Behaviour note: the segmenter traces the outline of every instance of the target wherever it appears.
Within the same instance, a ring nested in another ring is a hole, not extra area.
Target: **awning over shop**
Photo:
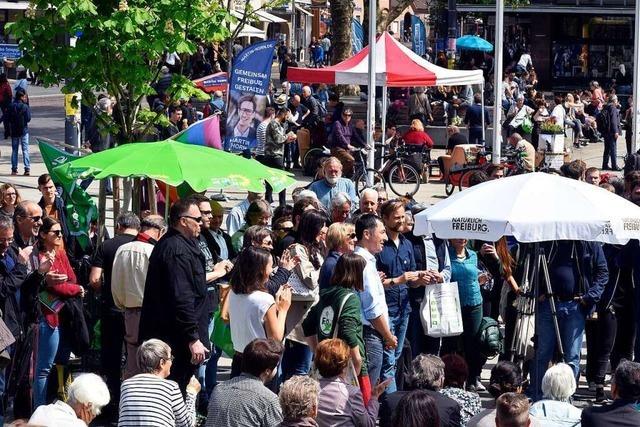
[[[295,6],[296,10],[297,10],[303,14],[304,14],[308,16],[313,16],[313,13],[312,13],[308,11],[302,7],[296,4]]]
[[[263,10],[260,10],[255,12],[255,13],[260,21],[264,22],[275,23],[284,23],[288,21]]]
[[[18,2],[0,1],[0,10],[25,10],[29,7],[29,2]]]
[[[237,37],[253,37],[262,39],[266,39],[266,35],[264,31],[247,24],[245,23]],[[237,26],[233,23],[231,26],[231,31],[234,32]]]

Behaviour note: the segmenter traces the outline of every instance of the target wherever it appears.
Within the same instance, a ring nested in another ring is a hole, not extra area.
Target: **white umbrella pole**
[[[640,117],[638,108],[640,105],[639,101],[640,99],[640,64],[638,60],[640,57],[640,1],[636,1],[635,6],[634,33],[634,57],[635,59],[633,65],[633,113],[631,146],[632,152],[636,152],[638,149],[638,121]]]
[[[170,205],[169,196],[170,196],[169,191],[169,185],[165,183],[165,219],[168,223],[169,217],[169,209]]]
[[[482,110],[481,111],[482,131],[482,141],[483,145],[486,145],[485,138],[485,111],[484,90],[484,80],[481,86],[481,100],[482,98],[481,106]]]
[[[502,84],[503,60],[502,56],[503,46],[503,18],[504,0],[496,0],[496,19],[495,32],[494,55],[494,116],[493,147],[492,162],[499,165],[501,154],[501,128],[500,124],[502,108],[501,102],[502,92],[503,91]]]
[[[381,142],[382,144],[381,155],[384,156],[384,152],[385,150],[384,145],[386,138],[386,114],[388,106],[388,101],[387,86],[383,85],[382,89],[383,89],[382,97],[381,120],[381,127],[382,125],[381,134]]]
[[[375,94],[376,88],[376,30],[377,27],[376,22],[377,7],[376,2],[369,2],[369,55],[368,66],[369,70],[368,81],[368,119],[367,124],[368,128],[367,137],[367,145],[371,147],[367,156],[367,167],[374,168],[374,157],[375,153],[374,149],[375,115],[375,104],[376,98]],[[373,173],[368,178],[369,183],[373,181]]]

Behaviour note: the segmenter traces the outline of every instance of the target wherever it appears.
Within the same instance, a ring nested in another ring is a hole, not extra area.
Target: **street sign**
[[[0,58],[15,59],[19,59],[22,55],[21,51],[18,46],[18,44],[0,44]]]

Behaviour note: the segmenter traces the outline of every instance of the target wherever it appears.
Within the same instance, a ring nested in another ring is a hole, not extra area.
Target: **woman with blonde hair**
[[[423,124],[419,119],[414,119],[411,123],[410,129],[403,137],[405,143],[410,146],[414,147],[418,147],[421,149],[425,147],[429,149],[433,147],[434,144],[432,140],[429,135],[425,132]]]
[[[20,195],[16,187],[8,182],[4,184],[0,185],[0,216],[3,216],[12,219],[14,215],[15,206],[17,206],[22,200]]]
[[[325,244],[326,242],[327,255],[321,267],[318,280],[320,289],[324,289],[330,286],[330,281],[339,258],[344,254],[353,252],[356,243],[355,226],[349,223],[340,222],[331,224],[328,229]]]

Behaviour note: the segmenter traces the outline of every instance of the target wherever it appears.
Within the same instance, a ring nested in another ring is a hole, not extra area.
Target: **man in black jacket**
[[[413,360],[408,380],[408,385],[410,390],[414,390],[418,389],[426,391],[435,401],[440,419],[440,426],[446,427],[450,426],[452,427],[461,425],[460,405],[452,399],[443,395],[437,391],[442,388],[444,381],[444,364],[438,356],[421,354]],[[409,392],[409,390],[386,394],[380,406],[380,427],[392,426],[392,415],[401,398]]]
[[[636,426],[640,425],[640,412],[638,409],[638,401],[640,401],[640,364],[628,361],[622,361],[617,368],[611,383],[611,389],[614,400],[612,404],[599,407],[594,406],[583,410],[581,418],[581,424],[583,427],[616,426]]]
[[[603,155],[602,170],[621,171],[617,164],[617,140],[621,134],[620,114],[618,109],[619,105],[617,96],[612,94],[609,98],[609,103],[605,106],[600,114],[604,117],[608,118],[608,120],[601,120],[599,124],[599,129],[603,136],[604,140],[604,150]],[[609,159],[611,160],[611,168],[608,167]]]
[[[205,267],[205,260],[197,240],[201,230],[202,216],[196,202],[191,199],[175,201],[170,210],[170,230],[155,246],[150,258],[140,322],[139,341],[155,338],[161,339],[171,346],[174,359],[169,378],[177,382],[184,393],[190,379],[209,352],[210,346],[208,330],[208,304]]]

